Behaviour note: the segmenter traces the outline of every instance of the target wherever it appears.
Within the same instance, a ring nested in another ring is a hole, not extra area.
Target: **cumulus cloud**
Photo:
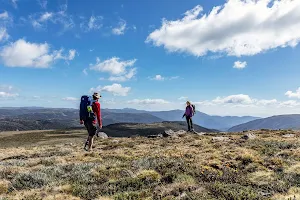
[[[128,73],[125,74],[120,76],[113,76],[109,77],[109,79],[107,80],[111,81],[122,82],[127,81],[131,79],[136,75],[137,71],[137,69],[135,68],[133,68],[129,70]]]
[[[300,42],[300,1],[296,0],[279,0],[275,1],[269,0],[229,0],[223,5],[214,7],[209,13],[203,13],[203,8],[199,5],[195,7],[191,10],[187,11],[182,19],[172,20],[163,19],[161,27],[155,30],[147,37],[146,42],[150,42],[157,46],[162,46],[169,51],[174,52],[185,52],[197,56],[201,56],[205,55],[209,52],[226,54],[232,56],[255,55],[279,47],[283,48],[289,46],[294,47]]]
[[[112,29],[112,33],[116,35],[123,35],[125,33],[126,25],[126,21],[122,19],[121,19],[118,24],[118,26]]]
[[[51,52],[49,45],[46,43],[32,43],[28,42],[23,39],[20,39],[15,42],[4,46],[0,52],[0,57],[5,66],[10,67],[26,67],[43,68],[47,68],[56,60],[60,59],[69,60],[74,58],[71,52],[69,56],[70,57],[62,56],[62,50],[56,51]]]
[[[235,63],[234,61],[234,65],[233,68],[240,69],[242,69],[246,67],[247,66],[247,62],[236,61]]]
[[[62,98],[62,100],[69,101],[79,101],[79,99],[74,97],[64,97],[66,98]]]
[[[105,60],[101,62],[99,58],[96,59],[96,64],[90,64],[90,69],[93,70],[101,72],[106,72],[110,74],[111,75],[109,79],[108,80],[112,81],[116,81],[120,82],[129,80],[133,78],[136,74],[137,73],[137,69],[136,68],[132,68],[137,60],[137,59],[128,60],[122,61],[117,57],[112,57],[112,58]]]
[[[68,60],[73,60],[75,58],[76,50],[72,49],[68,51],[70,52],[69,53]]]
[[[279,104],[281,107],[292,107],[299,106],[300,104],[300,102],[298,102],[294,100],[290,100],[282,102]]]
[[[131,89],[130,87],[124,87],[120,84],[119,84],[113,83],[115,84],[105,86],[103,87],[99,86],[95,88],[91,88],[90,91],[90,93],[97,92],[107,92],[111,93],[115,96],[127,96]]]
[[[290,98],[299,98],[300,100],[300,86],[296,91],[297,92],[290,91],[288,91],[284,94]]]
[[[141,99],[135,99],[130,101],[129,101],[126,103],[133,104],[140,104],[144,105],[153,104],[166,104],[171,103],[167,101],[162,99],[145,99],[139,100]]]

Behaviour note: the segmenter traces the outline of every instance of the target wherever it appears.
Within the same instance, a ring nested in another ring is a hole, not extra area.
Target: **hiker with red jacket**
[[[186,105],[186,109],[184,115],[182,116],[187,118],[186,119],[188,126],[188,132],[194,132],[193,125],[192,117],[194,116],[195,110],[194,112],[194,107],[189,100],[188,102],[187,100]]]
[[[102,96],[97,93],[94,93],[92,97],[87,96],[83,96],[81,97],[80,110],[80,123],[85,125],[86,128],[88,132],[88,138],[85,144],[84,149],[88,151],[92,150],[93,141],[94,137],[97,133],[97,124],[100,129],[102,129],[102,122],[100,105],[99,100]],[[86,146],[88,146],[88,149],[86,149]]]

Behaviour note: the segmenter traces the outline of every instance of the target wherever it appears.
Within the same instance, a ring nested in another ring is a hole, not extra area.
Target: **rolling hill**
[[[271,130],[286,129],[300,129],[300,114],[295,114],[293,115],[282,115],[274,116],[266,118],[254,120],[246,123],[235,126],[229,129],[228,131],[233,132],[243,131],[248,130],[269,129]]]
[[[0,108],[0,131],[17,130],[42,130],[47,129],[72,128],[80,126],[78,122],[79,118],[78,109],[60,108],[51,108],[29,107],[22,107],[18,108]],[[102,109],[103,126],[116,123],[150,123],[168,121],[185,121],[182,118],[184,111],[180,110],[162,111],[153,112],[126,108],[127,109]],[[198,111],[194,117],[194,123],[210,129],[225,130],[233,126],[256,119],[256,117],[243,117],[227,116],[223,117],[219,116],[211,116]]]

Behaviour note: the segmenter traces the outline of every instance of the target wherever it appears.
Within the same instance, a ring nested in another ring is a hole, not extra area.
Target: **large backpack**
[[[192,104],[193,112],[194,115],[196,112],[195,106],[196,105]]]
[[[94,120],[95,118],[95,117],[92,107],[93,102],[93,98],[91,96],[83,95],[81,98],[80,106],[80,110],[79,114],[80,116],[80,120],[81,120],[85,121],[91,119],[89,120]]]

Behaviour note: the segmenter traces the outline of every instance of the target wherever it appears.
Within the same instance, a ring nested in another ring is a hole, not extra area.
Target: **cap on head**
[[[93,95],[94,98],[99,99],[101,97],[102,97],[99,93],[95,92]]]

